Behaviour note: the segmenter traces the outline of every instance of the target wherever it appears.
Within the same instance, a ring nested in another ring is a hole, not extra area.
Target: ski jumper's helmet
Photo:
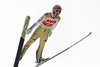
[[[60,15],[58,14],[60,14],[62,9],[60,5],[55,5],[53,8],[53,15],[58,16]]]

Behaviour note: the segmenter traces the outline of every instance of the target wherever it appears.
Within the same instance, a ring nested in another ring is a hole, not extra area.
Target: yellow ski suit
[[[47,40],[50,33],[51,32],[52,32],[54,28],[55,28],[58,23],[58,22],[60,19],[59,15],[58,17],[53,17],[52,13],[47,13],[43,15],[35,24],[35,25],[39,24],[39,25],[32,35],[31,37],[25,45],[22,51],[21,56],[22,57],[23,57],[30,45],[34,42],[39,38],[40,38],[40,43],[38,49],[36,53],[36,58],[38,63],[39,63],[42,57],[42,54],[44,46]]]

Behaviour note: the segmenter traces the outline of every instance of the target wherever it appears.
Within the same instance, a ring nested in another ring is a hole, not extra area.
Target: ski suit
[[[33,42],[35,42],[39,37],[40,39],[40,43],[38,49],[36,53],[36,59],[38,63],[39,63],[42,57],[42,54],[44,46],[47,40],[50,33],[51,32],[52,32],[54,28],[55,28],[58,23],[60,19],[60,17],[59,16],[55,17],[54,17],[52,13],[46,13],[34,24],[38,25],[39,23],[39,25],[32,35],[31,37],[25,45],[22,51],[21,56],[23,57],[27,50]]]

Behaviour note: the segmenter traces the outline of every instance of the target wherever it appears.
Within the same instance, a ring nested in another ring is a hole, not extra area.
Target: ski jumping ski
[[[13,67],[18,67],[19,60],[22,49],[24,43],[26,32],[27,34],[27,29],[29,24],[30,18],[31,17],[27,16],[26,17],[24,24],[24,25],[21,36],[18,48],[15,60],[14,65]]]
[[[46,60],[40,63],[37,63],[36,67],[38,67],[43,64],[52,59],[66,51],[71,48],[77,44],[82,41],[89,36],[92,32],[90,32],[90,33],[75,43],[64,50],[55,55],[50,58],[49,58]]]

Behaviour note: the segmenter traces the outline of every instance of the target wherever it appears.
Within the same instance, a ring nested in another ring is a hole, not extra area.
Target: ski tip
[[[91,32],[90,32],[89,35],[93,33]]]
[[[25,16],[28,18],[30,18],[30,16]]]

